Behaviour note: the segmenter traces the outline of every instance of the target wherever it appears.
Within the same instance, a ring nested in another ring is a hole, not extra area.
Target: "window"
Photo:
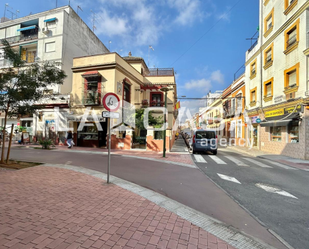
[[[250,106],[255,106],[256,102],[256,99],[257,87],[256,87],[250,91]]]
[[[264,20],[264,31],[265,29],[264,36],[265,38],[271,33],[273,29],[274,19],[274,7],[271,12],[268,14]]]
[[[236,96],[237,106],[237,112],[240,113],[242,112],[242,94],[240,93]]]
[[[282,133],[281,128],[283,127],[271,127],[270,130],[270,137],[271,141],[275,141],[278,142],[282,141]]]
[[[275,44],[271,44],[266,50],[265,48],[264,55],[264,69],[266,69],[272,66],[273,62],[273,45]]]
[[[157,140],[163,140],[164,135],[164,131],[154,131],[154,139]]]
[[[45,52],[47,53],[51,52],[55,52],[55,46],[56,48],[55,43],[56,42],[48,42],[50,43],[45,43]]]
[[[123,96],[123,100],[129,103],[130,103],[130,94],[131,90],[130,92],[131,87],[130,84],[126,83],[124,83]]]
[[[101,89],[100,77],[86,77],[85,80],[84,105],[99,105],[100,103],[100,87]]]
[[[284,71],[285,76],[284,79],[285,83],[284,88],[285,86],[285,91],[286,95],[288,93],[295,92],[298,90],[299,82],[299,63],[294,66]]]
[[[299,0],[284,0],[285,8],[284,14],[286,15],[290,13],[295,6],[297,5],[298,1]]]
[[[53,94],[53,90],[44,90],[43,93],[45,95],[49,95]]]
[[[294,121],[288,126],[289,142],[292,143],[298,143],[299,141],[299,128],[298,121]]]
[[[152,91],[150,94],[151,101],[149,102],[151,102],[150,105],[153,106],[163,106],[163,93],[157,92],[153,93]]]
[[[126,135],[126,131],[118,131],[117,134],[117,138],[121,139],[125,139]]]
[[[257,59],[256,59],[251,63],[250,68],[250,79],[252,79],[256,77],[256,69]]]
[[[243,121],[239,120],[237,122],[237,138],[242,138],[242,122]]]
[[[264,101],[266,102],[272,100],[273,96],[273,78],[272,78],[269,80],[264,82]]]
[[[284,53],[287,54],[289,53],[298,47],[299,39],[299,18],[290,28],[285,31],[285,49]]]

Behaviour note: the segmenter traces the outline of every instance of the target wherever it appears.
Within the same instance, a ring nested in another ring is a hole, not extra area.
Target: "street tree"
[[[35,112],[36,108],[35,102],[45,96],[46,90],[51,89],[52,85],[62,84],[66,76],[65,72],[59,68],[57,64],[53,62],[41,62],[27,63],[23,61],[18,51],[15,51],[6,40],[2,40],[4,58],[10,62],[8,67],[4,67],[0,69],[0,107],[4,115],[4,123],[2,139],[3,143],[1,155],[1,163],[4,163],[4,157],[5,141],[7,118],[9,117],[13,117],[17,118],[26,115],[31,115]]]

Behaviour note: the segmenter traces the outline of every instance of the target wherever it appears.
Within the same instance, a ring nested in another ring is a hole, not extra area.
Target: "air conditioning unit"
[[[49,31],[47,27],[43,27],[45,28],[42,28],[42,33],[47,34],[49,33]]]

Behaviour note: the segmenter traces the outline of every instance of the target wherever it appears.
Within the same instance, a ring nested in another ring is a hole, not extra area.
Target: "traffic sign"
[[[116,112],[112,112],[104,111],[102,113],[102,117],[105,118],[109,118],[118,119],[120,116],[120,114]]]
[[[104,95],[103,100],[103,105],[107,111],[112,112],[114,112],[118,110],[120,106],[120,100],[118,96],[114,93],[108,93]]]
[[[261,119],[259,118],[257,118],[256,121],[256,123],[261,123]]]

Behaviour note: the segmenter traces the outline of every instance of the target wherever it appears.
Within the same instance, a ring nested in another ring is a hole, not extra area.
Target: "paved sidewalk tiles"
[[[218,238],[169,211],[140,196],[113,184],[107,185],[101,179],[74,171],[52,167],[37,166],[32,168],[16,171],[0,171],[0,248],[37,248],[55,248],[59,249],[64,248],[148,248],[187,248],[210,249],[214,248],[223,249],[230,249],[234,248]]]

